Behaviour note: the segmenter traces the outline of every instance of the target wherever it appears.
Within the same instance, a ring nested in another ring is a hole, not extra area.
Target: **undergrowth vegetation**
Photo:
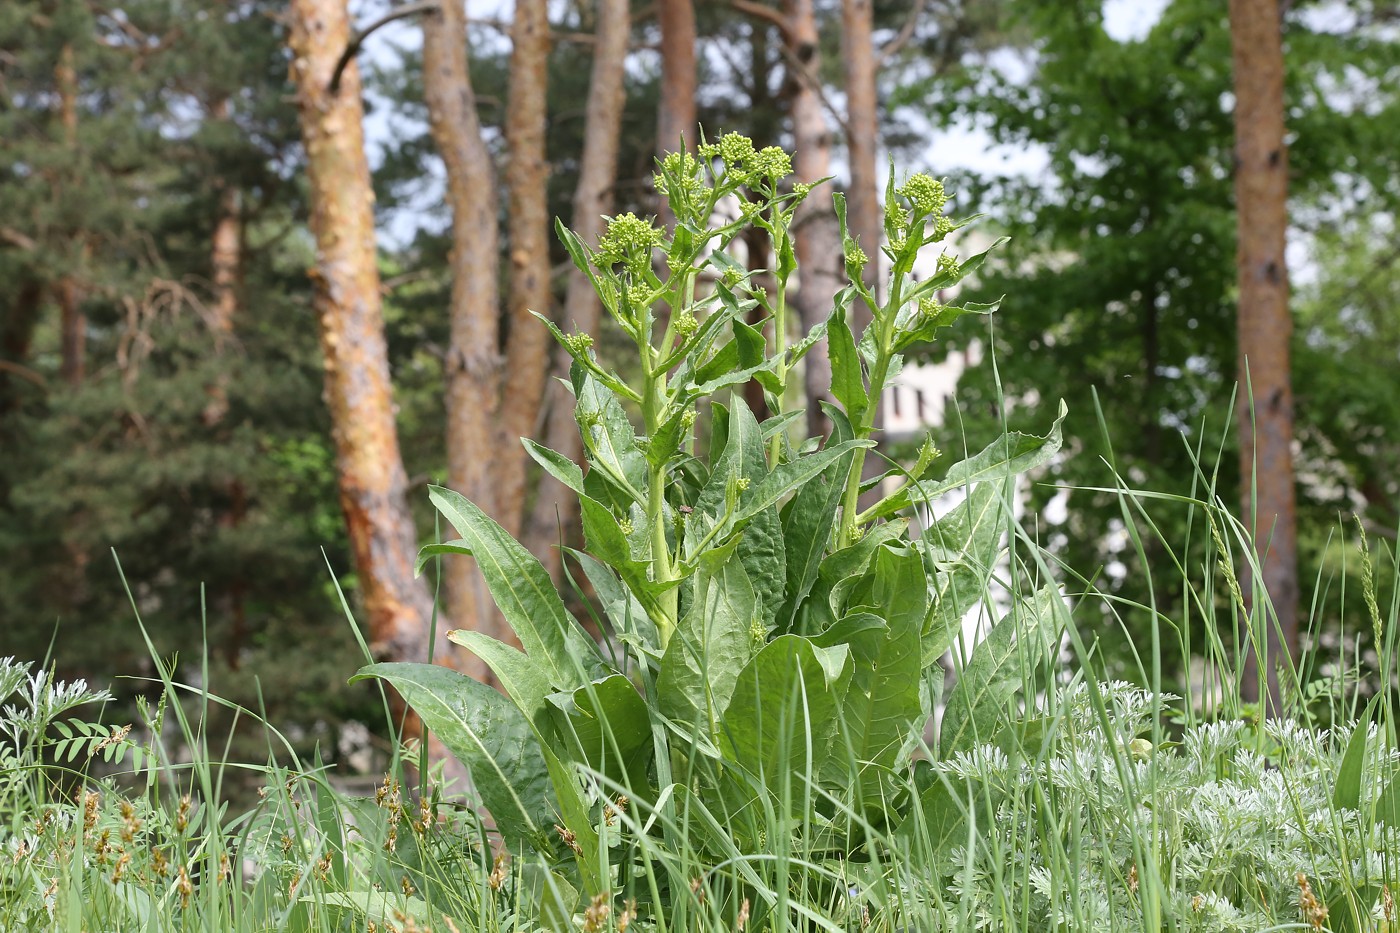
[[[1201,550],[1154,538],[1150,493],[1120,489],[1130,539],[1197,619],[1163,619],[1153,606],[1116,607],[1154,620],[1134,684],[1100,678],[1095,634],[1076,625],[1076,607],[1107,597],[1057,564],[1013,518],[1017,476],[1053,461],[1063,441],[1058,420],[1041,437],[1013,433],[951,465],[929,439],[912,462],[871,466],[878,403],[908,348],[991,306],[945,304],[945,295],[987,257],[930,253],[956,230],[941,183],[921,174],[887,186],[884,257],[870,258],[842,229],[848,282],[824,328],[788,335],[787,290],[796,268],[789,225],[814,185],[787,185],[788,156],[733,135],[663,160],[656,181],[677,222],[665,231],[629,214],[613,219],[598,245],[558,232],[637,356],[624,364],[598,358],[593,335],[552,331],[574,360],[571,376],[585,463],[525,441],[537,463],[578,495],[586,548],[568,553],[569,603],[534,557],[471,502],[444,488],[430,496],[460,538],[423,549],[422,566],[470,554],[523,648],[461,630],[450,637],[491,666],[501,690],[428,664],[368,663],[357,676],[391,685],[471,772],[471,787],[449,786],[397,756],[372,797],[338,791],[321,762],[303,760],[269,722],[266,762],[231,764],[201,725],[212,698],[157,662],[161,702],[129,727],[80,712],[107,697],[9,659],[0,664],[5,733],[0,798],[0,914],[5,928],[571,931],[1043,931],[1328,929],[1375,933],[1400,929],[1393,894],[1400,879],[1400,766],[1394,709],[1397,596],[1367,591],[1375,655],[1284,664],[1289,704],[1266,718],[1239,696],[1245,658],[1270,622],[1267,593],[1241,591],[1254,548],[1203,472],[1190,508],[1209,555],[1199,566],[1176,556]],[[796,366],[823,336],[833,363],[829,438],[798,438]],[[730,248],[755,226],[771,241],[773,291],[762,289]],[[223,788],[232,768],[262,776],[260,802],[249,811],[228,808]],[[1185,698],[1163,692],[1164,656],[1198,674]],[[770,415],[760,421],[736,388],[760,383]],[[862,284],[863,267],[879,260],[889,279],[878,295]],[[566,606],[588,605],[596,640]],[[850,326],[859,307],[872,322],[858,338]]]

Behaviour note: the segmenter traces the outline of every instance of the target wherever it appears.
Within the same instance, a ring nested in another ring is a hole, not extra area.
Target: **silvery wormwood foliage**
[[[111,696],[107,690],[94,690],[82,679],[70,682],[54,681],[49,673],[43,670],[30,674],[31,664],[9,657],[0,659],[0,699],[13,698],[18,701],[0,706],[0,728],[14,740],[16,746],[23,747],[27,735],[31,740],[41,735],[50,723],[70,710],[85,704],[110,700]]]
[[[1300,874],[1324,906],[1343,889],[1379,892],[1370,915],[1380,919],[1387,908],[1382,885],[1394,890],[1400,854],[1400,834],[1333,803],[1333,786],[1351,730],[1313,731],[1291,722],[1271,722],[1257,728],[1242,722],[1205,723],[1187,729],[1178,740],[1155,747],[1146,740],[1156,702],[1149,693],[1122,683],[1100,687],[1111,728],[1107,734],[1081,686],[1054,697],[1058,734],[1046,758],[1014,761],[1000,748],[984,745],[934,765],[947,779],[972,783],[974,791],[995,803],[993,818],[980,821],[978,845],[954,847],[945,873],[948,902],[964,906],[975,929],[995,929],[1014,916],[1017,929],[1123,930],[1141,928],[1141,886],[1149,868],[1160,875],[1166,908],[1191,930],[1252,931],[1306,920],[1300,909]],[[1363,809],[1400,768],[1394,751],[1372,754],[1363,784]],[[1058,851],[1045,843],[1045,827],[1075,825],[1081,830]],[[1028,884],[1032,895],[1009,904],[1004,896],[1009,871]]]

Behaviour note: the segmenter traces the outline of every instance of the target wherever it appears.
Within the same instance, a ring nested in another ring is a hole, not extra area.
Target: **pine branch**
[[[344,69],[358,52],[370,35],[387,24],[422,12],[439,10],[440,6],[439,0],[418,0],[397,7],[362,29],[356,31],[337,62],[329,86],[329,91],[332,95],[337,94]],[[460,2],[460,0],[449,0],[449,2]]]

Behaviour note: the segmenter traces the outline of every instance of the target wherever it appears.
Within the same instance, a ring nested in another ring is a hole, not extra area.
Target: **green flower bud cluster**
[[[652,250],[660,245],[663,234],[648,221],[638,218],[632,211],[610,219],[605,235],[600,239],[598,255],[606,264],[624,263],[628,271],[636,275],[644,274],[650,263]]]
[[[868,256],[856,243],[852,242],[847,245],[844,255],[844,259],[848,269],[855,269],[857,276],[868,262]]]
[[[693,427],[697,419],[697,412],[693,409],[686,411],[681,417],[681,424],[683,429],[687,431]]]
[[[750,180],[765,178],[775,181],[786,177],[792,173],[791,156],[780,147],[772,146],[756,151],[750,138],[738,133],[728,133],[721,137],[718,143],[701,145],[698,150],[701,159],[721,159],[731,175],[741,179]]]
[[[693,193],[703,190],[705,186],[702,174],[702,163],[687,152],[673,152],[665,155],[662,161],[663,172],[654,174],[653,179],[656,190],[662,197],[668,197],[671,193],[667,182],[668,175],[674,183],[679,185],[684,192]]]
[[[628,286],[626,293],[628,303],[635,308],[646,307],[650,302],[653,291],[645,285],[638,282]]]
[[[950,276],[957,276],[960,270],[961,264],[957,257],[948,253],[943,253],[938,256],[936,270],[936,275],[940,277],[947,275]]]
[[[675,316],[675,329],[682,339],[687,339],[695,333],[699,328],[699,323],[691,310],[688,307]]]
[[[750,161],[749,166],[755,174],[764,176],[775,181],[786,177],[792,173],[791,156],[780,147],[770,146],[759,151]]]
[[[618,526],[620,531],[625,535],[629,536],[633,534],[635,529],[632,520],[629,518],[623,518],[618,520]]]
[[[941,313],[946,307],[946,305],[933,298],[920,298],[918,305],[918,313],[921,317],[932,318]]]
[[[737,268],[726,268],[721,278],[723,284],[731,289],[738,285],[742,279],[742,274]]]
[[[737,491],[740,492],[746,491],[751,485],[751,480],[747,477],[741,477],[735,480],[735,486]]]
[[[947,201],[947,196],[942,183],[925,173],[915,173],[898,190],[898,194],[910,202],[916,214],[922,216],[935,215],[941,213]]]
[[[594,345],[594,339],[590,334],[580,332],[572,334],[565,335],[563,339],[566,347],[572,355],[579,356],[583,354]]]

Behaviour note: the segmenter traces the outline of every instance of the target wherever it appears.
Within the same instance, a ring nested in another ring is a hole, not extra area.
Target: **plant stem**
[[[872,307],[872,320],[869,327],[875,328],[876,358],[871,370],[868,392],[868,403],[857,424],[853,425],[855,440],[867,440],[873,431],[893,355],[890,349],[893,342],[895,324],[903,298],[903,281],[911,261],[901,257],[892,269],[890,297],[883,307]],[[860,490],[867,448],[858,448],[854,452],[844,496],[838,548],[852,542],[857,525]]]
[[[776,394],[774,416],[781,416],[784,412],[784,407],[787,371],[785,357],[787,339],[786,278],[777,281],[774,331],[777,362],[775,369],[777,380],[783,391]],[[776,432],[770,441],[769,464],[770,470],[778,465],[782,450],[783,431]],[[775,252],[779,247],[775,243]]]

